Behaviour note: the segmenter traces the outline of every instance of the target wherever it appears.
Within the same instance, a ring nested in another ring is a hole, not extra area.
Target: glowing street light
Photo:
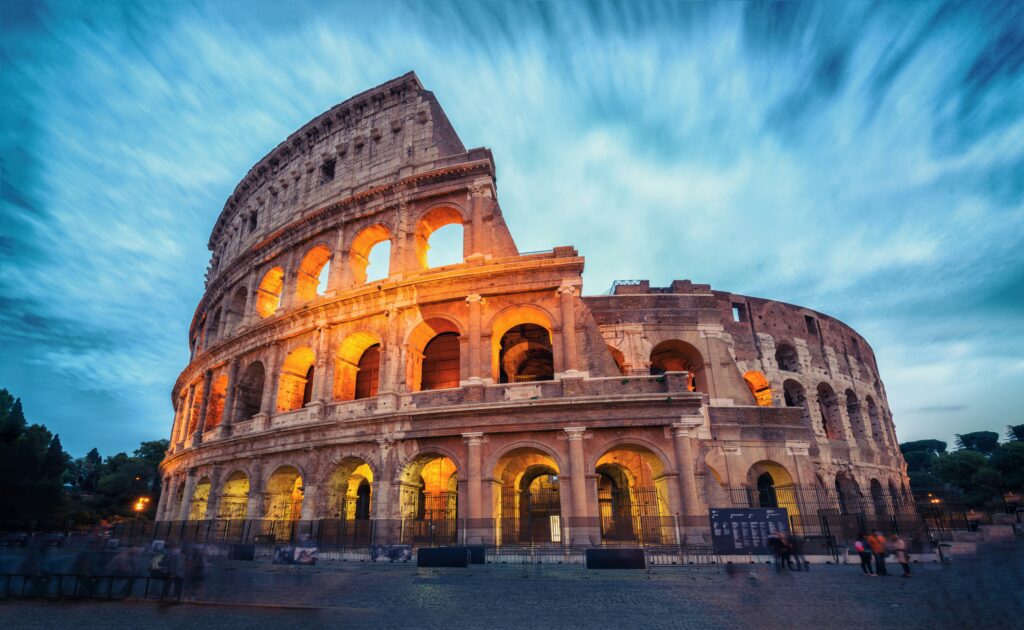
[[[142,511],[146,509],[147,506],[150,501],[150,497],[139,497],[135,502],[133,508],[138,518]]]

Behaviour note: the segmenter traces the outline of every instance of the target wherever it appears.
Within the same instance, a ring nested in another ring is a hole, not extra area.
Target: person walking
[[[903,570],[903,577],[907,578],[911,577],[911,573],[906,542],[898,535],[894,533],[889,538],[889,547],[892,551],[894,558],[901,566]]]
[[[809,569],[809,564],[804,552],[805,541],[802,535],[798,534],[791,534],[789,538],[790,540],[792,551],[792,555],[795,560],[797,570],[808,571]]]
[[[854,550],[859,556],[863,573],[867,576],[874,576],[875,574],[872,565],[872,552],[864,533],[859,533],[854,543]]]
[[[881,532],[876,530],[873,535],[869,536],[867,540],[874,558],[876,575],[881,576],[887,576],[887,571],[885,563],[885,558],[887,554],[887,549],[885,536]]]

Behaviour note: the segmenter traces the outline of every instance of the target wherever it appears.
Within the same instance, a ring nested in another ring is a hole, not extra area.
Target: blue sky
[[[937,437],[1024,422],[1019,400],[1024,367],[1024,3],[794,3],[775,5],[728,3],[357,3],[359,4],[93,3],[3,3],[2,8],[2,216],[0,284],[0,384],[22,398],[30,419],[49,425],[76,456],[95,446],[109,454],[170,433],[170,386],[187,360],[187,326],[203,288],[209,232],[227,196],[251,165],[298,127],[337,102],[412,69],[435,92],[466,145],[492,147],[497,162],[499,195],[507,222],[523,252],[572,243],[586,256],[585,293],[602,293],[615,278],[647,278],[659,285],[684,277],[721,289],[795,302],[836,316],[863,332],[877,353],[901,440]]]

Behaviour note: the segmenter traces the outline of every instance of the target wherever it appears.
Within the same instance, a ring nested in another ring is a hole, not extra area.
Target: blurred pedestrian
[[[768,539],[767,544],[773,555],[775,568],[777,572],[783,568],[784,562],[785,547],[786,545],[781,532],[776,532]]]
[[[120,552],[113,557],[107,565],[106,569],[112,580],[119,578],[123,578],[123,587],[121,590],[122,595],[127,598],[131,595],[134,583],[134,578],[139,574],[138,557],[140,548],[132,546]]]
[[[789,538],[790,542],[792,555],[795,560],[797,570],[808,571],[809,569],[809,563],[804,553],[805,539],[799,534],[790,534]]]
[[[889,547],[893,554],[895,559],[901,566],[903,570],[903,577],[909,578],[911,575],[909,560],[909,556],[907,552],[907,544],[900,536],[894,533],[889,537]]]
[[[205,583],[207,568],[207,554],[205,545],[197,544],[191,546],[185,557],[184,563],[185,573],[185,587],[188,593],[186,597],[186,601],[195,601],[205,595]]]
[[[161,594],[161,601],[169,595],[170,586],[174,585],[176,596],[181,597],[181,588],[178,572],[179,554],[176,545],[168,542],[163,551],[157,553],[152,559],[149,566],[150,578],[162,579]]]
[[[887,572],[885,562],[885,558],[887,554],[887,548],[885,536],[880,531],[876,530],[873,535],[870,535],[867,540],[874,558],[875,564],[875,571],[878,576],[886,576]]]
[[[874,577],[875,573],[872,564],[872,551],[865,535],[862,531],[858,536],[854,543],[854,551],[859,555],[862,570],[865,575]]]

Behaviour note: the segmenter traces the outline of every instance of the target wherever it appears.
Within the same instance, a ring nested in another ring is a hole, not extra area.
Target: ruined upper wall
[[[215,273],[226,261],[264,238],[275,230],[322,204],[435,167],[438,159],[465,154],[466,149],[432,93],[424,89],[416,75],[411,72],[350,98],[315,118],[290,136],[251,168],[228,199],[213,229],[208,246],[213,253],[211,272]]]

